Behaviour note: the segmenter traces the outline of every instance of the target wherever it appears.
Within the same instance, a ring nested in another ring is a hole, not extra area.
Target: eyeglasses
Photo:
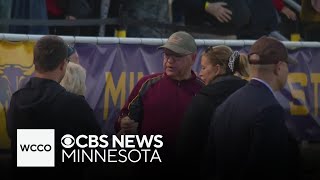
[[[163,57],[167,60],[170,58],[175,61],[179,61],[183,59],[181,58],[186,56],[184,55],[170,53],[167,53],[163,52]]]

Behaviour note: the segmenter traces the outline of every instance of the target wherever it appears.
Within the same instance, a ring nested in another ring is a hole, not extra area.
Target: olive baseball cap
[[[182,56],[191,54],[197,51],[197,47],[194,38],[188,33],[183,31],[179,31],[174,33],[168,38],[168,39],[166,43],[162,46],[159,47],[159,49],[161,49],[165,48],[170,50]]]
[[[251,46],[248,57],[250,65],[251,64],[275,64],[281,61],[285,62],[289,64],[298,64],[297,61],[289,56],[288,53],[287,49],[283,43],[276,39],[271,37],[264,36],[255,41],[255,43]],[[252,55],[255,54],[259,56],[259,58],[257,59],[250,59],[251,54]]]

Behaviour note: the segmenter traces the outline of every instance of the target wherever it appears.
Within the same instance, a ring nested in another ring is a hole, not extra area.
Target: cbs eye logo
[[[75,145],[75,140],[73,136],[69,134],[64,135],[61,139],[61,143],[64,148],[69,148],[73,147],[74,143]]]

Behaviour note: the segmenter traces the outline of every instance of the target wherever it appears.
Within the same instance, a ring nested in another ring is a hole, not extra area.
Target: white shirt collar
[[[252,79],[260,82],[266,86],[272,93],[275,97],[275,95],[274,92],[269,84],[263,80],[262,80],[258,78],[252,77],[254,78],[250,78]]]

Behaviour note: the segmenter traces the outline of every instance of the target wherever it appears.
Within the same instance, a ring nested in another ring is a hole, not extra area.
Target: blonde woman
[[[212,115],[217,107],[234,92],[245,85],[248,82],[241,77],[248,77],[249,75],[247,66],[248,66],[247,58],[237,51],[233,51],[229,46],[219,45],[221,46],[209,47],[202,53],[201,60],[201,70],[199,75],[206,85],[192,100],[183,120],[179,138],[178,140],[179,158],[185,167],[189,169],[186,171],[196,173],[192,175],[201,176],[201,169],[200,165],[204,152],[204,147],[208,137],[208,129]]]
[[[83,96],[85,95],[86,87],[85,83],[86,77],[86,72],[84,68],[80,65],[72,62],[69,62],[67,66],[66,72],[65,75],[60,84],[68,91],[73,93],[76,94]]]

